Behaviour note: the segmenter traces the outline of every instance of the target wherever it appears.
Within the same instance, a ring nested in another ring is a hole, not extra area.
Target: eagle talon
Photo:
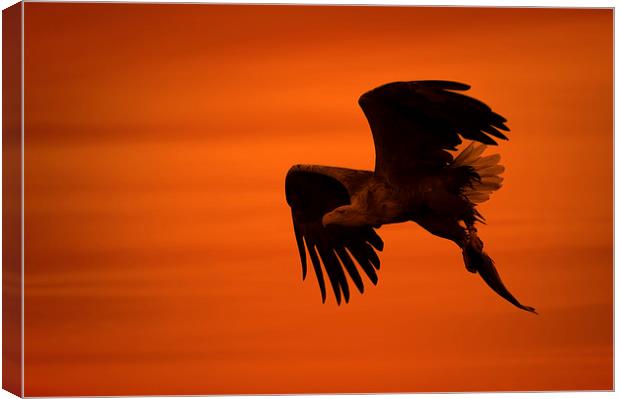
[[[472,261],[471,260],[470,256],[468,256],[467,252],[468,251],[464,249],[462,253],[464,261],[465,266],[467,271],[473,274],[477,273],[477,269],[474,266]]]

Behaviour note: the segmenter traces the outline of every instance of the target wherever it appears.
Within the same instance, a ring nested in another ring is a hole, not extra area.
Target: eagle
[[[383,251],[384,244],[377,231],[382,225],[412,221],[434,235],[454,242],[461,250],[466,270],[478,274],[490,288],[513,305],[528,312],[537,313],[533,307],[523,305],[511,294],[502,281],[492,259],[484,250],[484,245],[477,233],[476,223],[484,223],[485,219],[477,209],[477,205],[489,199],[490,194],[502,186],[504,167],[499,164],[500,154],[484,155],[487,146],[496,146],[499,140],[508,140],[506,120],[483,102],[461,93],[470,89],[469,85],[453,81],[426,80],[390,82],[364,93],[358,100],[371,129],[375,150],[375,169],[371,171],[328,166],[298,164],[290,168],[285,179],[285,195],[292,212],[293,228],[302,268],[302,280],[306,278],[308,265],[306,253],[309,257],[319,286],[323,304],[326,299],[326,274],[338,305],[343,300],[348,303],[350,298],[349,279],[361,294],[364,290],[362,271],[373,284],[377,284],[380,261],[377,251]],[[464,139],[470,142],[460,153],[457,148]]]

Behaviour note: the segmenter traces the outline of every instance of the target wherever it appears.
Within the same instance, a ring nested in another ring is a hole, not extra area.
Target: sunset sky
[[[612,389],[612,256],[613,68],[611,10],[462,8],[77,4],[25,3],[25,395],[67,395],[195,394]],[[347,306],[337,306],[331,296],[324,306],[313,275],[303,282],[288,208],[284,196],[284,177],[291,164],[309,163],[371,169],[375,161],[371,135],[356,99],[362,92],[392,80],[447,79],[472,84],[471,93],[508,119],[511,140],[498,147],[506,167],[504,187],[479,208],[489,223],[479,231],[507,286],[523,303],[536,307],[538,316],[516,309],[491,291],[478,276],[467,272],[455,244],[431,235],[413,223],[385,226],[378,230],[385,242],[378,286],[353,296]]]

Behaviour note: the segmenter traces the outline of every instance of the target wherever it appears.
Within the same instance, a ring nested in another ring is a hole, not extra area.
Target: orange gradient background
[[[69,4],[25,4],[25,243],[25,395],[105,395],[612,389],[612,10],[272,6]],[[512,139],[499,147],[506,168],[505,187],[479,208],[489,222],[479,230],[507,285],[521,301],[540,310],[537,316],[518,310],[494,294],[477,275],[466,273],[458,248],[410,223],[380,228],[385,243],[379,284],[339,308],[331,296],[324,306],[313,275],[303,284],[283,183],[287,168],[298,162],[372,169],[375,160],[370,131],[356,100],[362,92],[392,80],[448,79],[472,84],[471,93],[507,117]]]

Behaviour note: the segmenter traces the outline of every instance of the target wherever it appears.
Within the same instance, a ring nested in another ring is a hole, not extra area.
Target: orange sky
[[[25,4],[25,122],[26,142],[25,395],[82,395],[612,389],[612,11],[595,10],[75,4]],[[472,84],[471,95],[483,100],[508,119],[512,139],[500,147],[506,168],[504,188],[479,208],[490,223],[479,230],[507,285],[523,303],[537,307],[539,317],[520,311],[490,291],[479,277],[466,272],[459,252],[452,243],[430,235],[414,223],[386,226],[379,231],[385,242],[379,285],[353,297],[348,306],[322,305],[315,279],[303,283],[283,187],[285,172],[294,163],[313,163],[371,169],[375,161],[371,136],[356,99],[362,92],[391,80],[448,79]]]

